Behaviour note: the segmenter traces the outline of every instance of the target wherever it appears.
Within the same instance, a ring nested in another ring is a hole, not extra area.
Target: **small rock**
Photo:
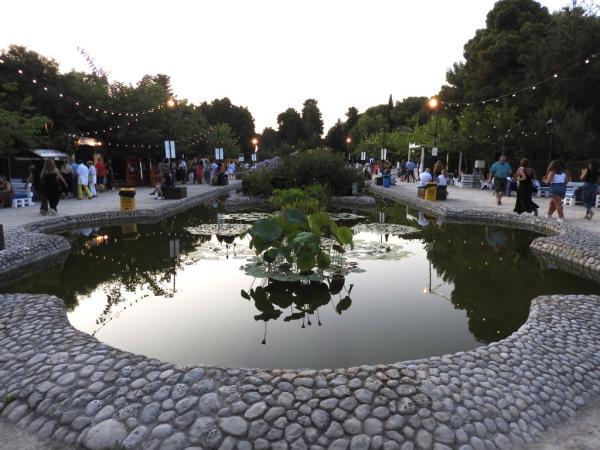
[[[88,430],[84,442],[86,447],[91,450],[105,450],[108,448],[113,448],[119,446],[128,435],[126,427],[120,422],[113,419],[108,419],[94,426]]]

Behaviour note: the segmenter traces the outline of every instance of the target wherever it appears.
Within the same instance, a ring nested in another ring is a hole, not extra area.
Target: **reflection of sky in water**
[[[424,357],[473,348],[478,344],[468,331],[465,312],[454,308],[444,297],[449,297],[452,289],[433,273],[432,284],[439,295],[424,295],[423,290],[429,286],[429,267],[423,241],[388,236],[387,243],[403,247],[410,255],[400,260],[360,260],[360,267],[367,272],[348,275],[345,288],[354,283],[351,307],[340,315],[333,310],[340,297],[334,295],[333,304],[319,308],[320,328],[315,315],[311,316],[312,325],[301,328],[302,321],[284,322],[281,318],[267,323],[267,345],[260,345],[264,331],[264,322],[254,320],[253,316],[259,313],[252,302],[242,299],[240,289],[250,289],[253,280],[239,269],[244,259],[221,258],[214,260],[200,259],[184,267],[176,274],[176,294],[173,298],[153,297],[141,298],[145,292],[123,293],[129,301],[114,306],[113,318],[95,334],[100,339],[119,348],[174,362],[253,367],[337,367],[387,362]],[[106,293],[100,285],[89,297],[79,298],[79,306],[68,316],[74,326],[87,332],[93,332],[99,328],[96,321],[106,306]],[[361,232],[354,239],[386,242],[384,237],[378,234]],[[213,237],[204,247],[210,248],[219,242]],[[156,245],[168,246],[168,241],[156,241]],[[172,288],[172,281],[163,283],[165,288]]]

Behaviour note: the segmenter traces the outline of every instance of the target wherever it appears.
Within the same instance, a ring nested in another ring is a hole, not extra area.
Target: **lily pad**
[[[391,224],[369,223],[365,223],[361,224],[358,224],[352,227],[353,233],[368,232],[382,234],[386,234],[396,236],[402,236],[415,234],[420,232],[420,230],[416,228],[399,224]]]

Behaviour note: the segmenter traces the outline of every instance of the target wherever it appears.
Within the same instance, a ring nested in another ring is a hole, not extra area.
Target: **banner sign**
[[[175,159],[176,157],[175,145],[175,141],[170,140],[166,140],[164,141],[165,149],[165,157],[171,159]]]

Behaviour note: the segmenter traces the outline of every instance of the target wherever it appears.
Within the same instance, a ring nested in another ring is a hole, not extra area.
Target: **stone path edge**
[[[181,199],[162,202],[152,209],[138,209],[127,211],[108,211],[61,216],[57,216],[27,224],[5,231],[5,240],[6,248],[0,252],[0,283],[8,281],[16,281],[64,260],[72,248],[67,239],[56,234],[77,227],[111,225],[135,222],[140,223],[152,223],[181,212],[214,198],[241,187],[240,182],[232,184]]]

